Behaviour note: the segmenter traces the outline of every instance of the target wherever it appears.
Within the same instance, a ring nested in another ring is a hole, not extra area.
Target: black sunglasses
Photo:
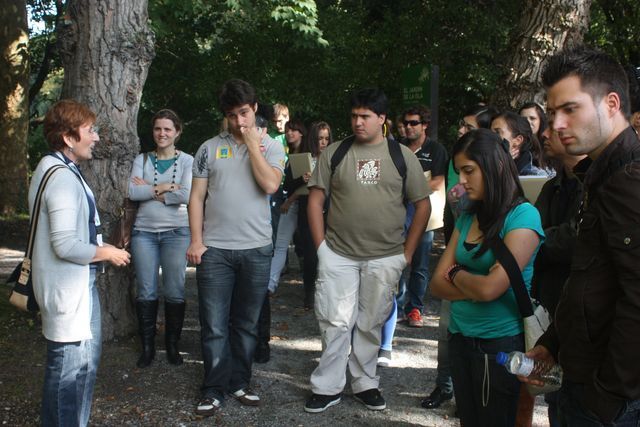
[[[416,120],[404,120],[403,122],[404,126],[417,126],[424,123],[424,122]]]

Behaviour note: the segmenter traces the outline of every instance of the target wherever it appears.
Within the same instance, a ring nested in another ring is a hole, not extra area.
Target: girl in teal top
[[[491,247],[498,239],[503,240],[520,266],[526,286],[530,286],[535,255],[544,238],[540,217],[536,209],[524,200],[516,166],[499,136],[486,129],[479,129],[467,133],[460,138],[453,149],[454,164],[470,203],[458,220],[450,241],[436,269],[431,284],[433,295],[451,301],[450,349],[454,389],[462,426],[514,426],[520,387],[519,380],[495,362],[495,354],[500,351],[524,350],[522,322],[506,271],[496,260]]]

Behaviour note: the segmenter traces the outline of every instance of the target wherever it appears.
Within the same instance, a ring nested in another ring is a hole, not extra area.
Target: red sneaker
[[[407,315],[408,326],[418,328],[423,327],[423,322],[421,314],[419,310],[415,308],[414,307]]]

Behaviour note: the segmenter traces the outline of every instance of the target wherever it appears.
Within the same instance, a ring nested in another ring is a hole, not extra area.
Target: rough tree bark
[[[103,226],[103,233],[108,241],[109,231],[117,220],[122,205],[133,160],[139,151],[139,140],[136,128],[138,110],[143,88],[154,53],[154,36],[148,25],[147,0],[70,0],[59,38],[61,55],[64,69],[63,98],[72,98],[85,103],[97,114],[97,124],[100,128],[100,142],[94,151],[93,160],[80,166],[96,196]],[[132,270],[107,267],[106,274],[99,275],[98,282],[101,297],[103,334],[104,339],[127,334],[134,329],[134,313],[132,301]]]
[[[540,81],[540,76],[546,62],[550,56],[563,49],[581,43],[589,25],[590,9],[592,0],[526,0],[523,7],[523,11],[512,46],[513,55],[509,59],[506,65],[507,75],[494,93],[494,97],[491,101],[495,105],[503,107],[517,108],[525,102],[534,100],[542,104],[544,97]]]
[[[26,1],[22,0],[4,0],[0,12],[0,200],[0,214],[10,214],[26,209],[26,198],[28,165],[27,158],[28,108],[28,88],[29,72],[28,49],[28,31]]]

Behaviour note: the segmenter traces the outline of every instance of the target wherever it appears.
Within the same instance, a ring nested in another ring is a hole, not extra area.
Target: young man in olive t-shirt
[[[378,389],[379,377],[375,374],[382,325],[392,309],[395,290],[401,273],[412,256],[430,215],[429,190],[420,165],[415,155],[403,145],[400,149],[407,170],[404,181],[392,159],[389,146],[381,131],[387,115],[388,102],[384,93],[376,89],[364,89],[353,94],[351,100],[351,123],[355,140],[332,174],[331,159],[341,142],[328,147],[320,157],[309,184],[308,215],[312,236],[318,252],[318,278],[316,284],[315,304],[316,316],[319,322],[324,349],[318,366],[311,375],[312,395],[305,404],[305,411],[314,413],[321,412],[341,401],[341,394],[346,382],[347,364],[351,375],[351,386],[355,398],[372,410],[383,410],[386,404]],[[415,204],[416,213],[405,241],[403,229],[406,212],[404,198]],[[330,198],[326,232],[323,216],[323,207],[327,194]]]

